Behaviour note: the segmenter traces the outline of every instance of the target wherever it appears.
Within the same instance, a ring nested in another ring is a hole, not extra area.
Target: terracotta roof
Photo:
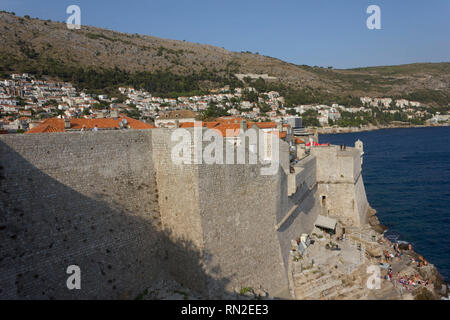
[[[255,124],[261,129],[276,128],[277,124],[274,122],[252,122],[248,124],[250,125],[249,127],[253,126]]]
[[[48,125],[46,125],[43,129],[42,133],[48,133],[61,132],[59,128]],[[30,130],[36,129],[34,128]],[[28,131],[27,133],[29,133]]]
[[[201,121],[197,122],[197,126],[205,127],[210,129],[215,127],[221,124],[221,123],[216,121],[206,122],[199,122]],[[194,122],[182,122],[184,123],[180,123],[179,126],[181,128],[193,128],[194,126]]]
[[[294,143],[297,144],[304,144],[305,143],[301,138],[297,137],[294,138]]]
[[[277,135],[280,139],[283,138],[285,138],[287,136],[287,132],[285,131],[270,131],[270,133]]]
[[[204,122],[197,122],[199,126],[205,127],[211,129],[217,130],[222,136],[226,136],[231,137],[238,136],[240,132],[240,122],[243,118],[229,117],[223,117],[221,118],[217,118],[216,121]],[[269,129],[276,128],[277,124],[274,122],[247,122],[247,130],[255,125],[261,129]],[[184,122],[179,124],[179,128],[194,128],[194,122]],[[280,138],[284,138],[287,136],[287,132],[283,131],[277,134]]]
[[[219,123],[221,122],[214,121],[210,121],[212,122],[206,122],[205,125],[207,128],[213,128],[221,124]]]
[[[70,130],[81,130],[84,126],[88,129],[93,129],[96,124],[99,129],[109,129],[120,128],[119,123],[123,120],[121,119],[126,119],[131,129],[150,129],[155,127],[151,125],[138,120],[133,119],[125,116],[121,116],[120,118],[103,118],[97,119],[75,118],[71,118],[71,126]],[[65,132],[64,119],[58,118],[51,118],[45,120],[39,125],[27,131],[26,133],[34,133],[57,132]]]
[[[240,131],[240,124],[238,123],[223,123],[211,129],[218,131],[223,137],[235,137],[239,135]]]
[[[240,123],[243,119],[241,117],[231,116],[226,116],[218,118],[215,121],[222,123],[232,124],[233,123]]]
[[[204,122],[182,122],[184,123],[180,123],[179,126],[181,128],[193,128],[194,126],[198,127],[202,127],[205,126],[206,123]]]

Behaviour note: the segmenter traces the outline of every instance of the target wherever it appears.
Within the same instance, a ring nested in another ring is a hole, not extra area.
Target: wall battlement
[[[171,160],[171,150],[175,143],[171,139],[172,129],[156,129],[99,132],[20,135],[0,135],[0,299],[79,299],[106,298],[133,299],[153,282],[163,277],[172,276],[181,283],[213,298],[236,288],[261,286],[274,295],[288,288],[288,263],[290,240],[311,231],[318,214],[330,214],[359,225],[366,223],[368,206],[361,174],[361,150],[351,148],[341,152],[336,146],[312,148],[310,155],[296,165],[292,174],[287,167],[289,146],[280,141],[281,164],[276,175],[260,175],[261,164],[236,164],[230,165],[208,164],[176,165]],[[66,286],[66,268],[73,264],[80,266],[82,273],[82,290],[69,291]]]

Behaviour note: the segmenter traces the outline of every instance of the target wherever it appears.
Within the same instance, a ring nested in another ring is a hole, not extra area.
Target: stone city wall
[[[357,224],[364,223],[368,206],[361,175],[360,153],[352,148],[342,153],[334,147],[313,148],[311,155],[296,164],[293,173],[289,170],[289,145],[280,140],[280,165],[274,175],[261,175],[261,164],[177,164],[172,161],[171,152],[178,141],[172,141],[173,129],[155,129],[15,135],[0,135],[0,299],[103,299],[133,299],[155,281],[170,275],[183,285],[197,290],[210,297],[220,296],[222,292],[244,287],[263,288],[274,295],[288,288],[288,260],[291,240],[311,231],[318,215],[323,212],[347,218]],[[70,291],[66,286],[68,265],[80,265],[82,277],[82,289]],[[322,203],[323,194],[327,199]]]
[[[160,247],[161,235],[154,225],[159,219],[158,205],[151,149],[151,131],[98,131],[100,132],[11,135],[0,136],[0,298],[5,299],[93,299],[114,298],[127,299],[134,298],[161,275],[161,269],[157,257],[161,256]],[[68,290],[66,284],[67,277],[66,270],[69,265],[78,265],[81,269],[81,290]]]

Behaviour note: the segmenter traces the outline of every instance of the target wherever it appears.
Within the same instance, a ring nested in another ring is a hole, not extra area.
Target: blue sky
[[[270,0],[239,0],[130,0],[126,1],[96,0],[0,0],[0,10],[14,11],[18,15],[63,21],[67,20],[66,8],[72,4],[80,5],[82,25],[91,25],[129,33],[137,33],[218,46],[233,51],[250,51],[279,58],[291,63],[346,68],[365,66],[390,65],[418,62],[435,62],[450,61],[450,0],[392,0],[388,1],[374,0]],[[381,8],[381,30],[369,30],[366,26],[366,21],[369,16],[366,12],[367,7],[373,4]]]

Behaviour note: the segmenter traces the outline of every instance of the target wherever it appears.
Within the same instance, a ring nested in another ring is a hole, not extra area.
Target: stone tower
[[[360,150],[361,154],[360,157],[361,155],[361,165],[363,164],[363,160],[364,150],[363,143],[362,141],[358,139],[355,143],[355,148],[359,150]]]

